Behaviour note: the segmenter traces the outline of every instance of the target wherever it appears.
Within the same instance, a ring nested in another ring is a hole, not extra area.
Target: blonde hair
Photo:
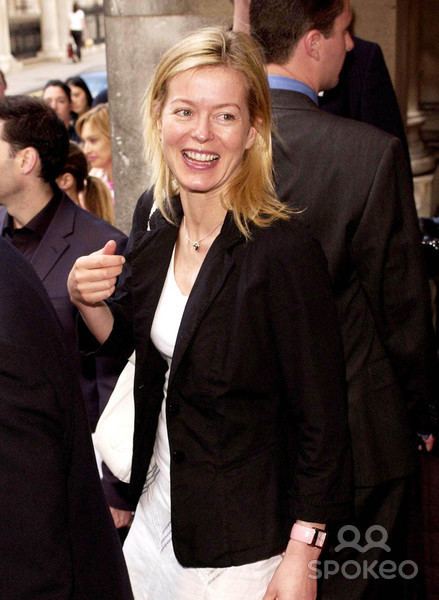
[[[84,196],[85,208],[91,213],[113,225],[115,224],[115,218],[112,195],[107,185],[100,178],[88,175],[87,176],[85,181]]]
[[[264,228],[278,219],[288,219],[292,211],[277,198],[274,188],[272,170],[271,125],[271,107],[269,90],[261,52],[250,36],[241,32],[226,31],[220,28],[205,28],[186,37],[166,52],[157,66],[145,95],[144,104],[145,132],[145,157],[152,170],[152,180],[154,184],[154,200],[163,215],[168,221],[177,224],[171,198],[179,192],[179,186],[164,159],[160,138],[159,123],[162,109],[166,99],[168,83],[174,76],[188,70],[219,65],[233,69],[244,76],[247,86],[247,98],[250,120],[257,133],[253,146],[245,151],[241,167],[231,181],[222,197],[223,206],[232,213],[236,226],[246,238],[250,237],[250,223]]]
[[[109,139],[111,139],[111,133],[109,112],[107,103],[103,104],[100,104],[81,115],[78,119],[75,126],[76,131],[81,138],[82,136],[82,131],[86,123],[88,123],[93,127],[94,127],[102,134]]]

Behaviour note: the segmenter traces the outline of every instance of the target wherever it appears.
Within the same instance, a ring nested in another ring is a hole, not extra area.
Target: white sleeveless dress
[[[217,568],[187,568],[180,565],[175,556],[172,543],[172,533],[170,511],[170,453],[166,422],[165,400],[172,357],[179,327],[188,297],[182,294],[175,280],[173,253],[165,282],[151,328],[151,340],[168,364],[164,388],[164,398],[158,424],[154,449],[149,468],[144,489],[136,510],[135,517],[124,545],[124,551],[135,600],[261,600],[276,568],[280,562],[282,556],[275,556],[269,559],[237,567]]]

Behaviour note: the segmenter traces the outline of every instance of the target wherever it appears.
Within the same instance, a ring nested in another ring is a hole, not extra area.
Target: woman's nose
[[[192,134],[195,139],[200,142],[203,143],[211,139],[212,139],[212,131],[210,122],[208,118],[200,116],[197,120]]]

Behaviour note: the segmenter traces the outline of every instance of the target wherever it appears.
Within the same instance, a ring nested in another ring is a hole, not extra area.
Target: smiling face
[[[72,109],[76,114],[80,115],[86,112],[89,108],[87,101],[87,96],[84,90],[80,87],[76,86],[72,84],[73,85],[69,85],[71,92],[72,105]]]
[[[250,122],[247,98],[246,82],[244,76],[236,70],[223,66],[207,66],[196,69],[190,69],[176,75],[168,82],[167,93],[162,109],[159,123],[164,159],[179,184],[181,196],[192,193],[220,193],[238,170],[246,149],[253,145],[257,132]]]
[[[108,175],[111,171],[112,160],[111,149],[111,140],[89,122],[86,122],[83,127],[81,133],[81,137],[83,141],[83,150],[91,167],[103,169]]]
[[[44,90],[43,97],[44,101],[53,109],[59,118],[67,127],[69,124],[71,117],[71,102],[63,89],[57,86],[49,86]]]

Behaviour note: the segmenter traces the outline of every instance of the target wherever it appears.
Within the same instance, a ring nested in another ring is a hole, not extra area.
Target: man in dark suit
[[[319,99],[319,106],[325,111],[371,124],[399,138],[409,161],[409,150],[403,121],[396,96],[381,48],[378,44],[353,36],[354,47],[347,55],[337,85],[323,94]]]
[[[45,287],[64,330],[65,339],[70,349],[76,356],[81,377],[80,382],[87,409],[90,425],[93,430],[100,413],[106,403],[124,363],[115,359],[88,357],[79,357],[75,329],[76,310],[70,302],[66,285],[68,274],[75,260],[80,256],[95,251],[111,238],[117,242],[119,251],[123,251],[127,237],[120,231],[78,206],[59,190],[55,181],[66,160],[68,149],[68,136],[62,123],[45,103],[37,99],[24,96],[9,96],[0,102],[0,140],[3,156],[1,169],[0,196],[0,234],[20,251],[32,265]],[[117,508],[130,508],[121,498]],[[130,513],[126,511],[125,520],[129,519]]]
[[[102,494],[84,408],[75,371],[64,342],[64,335],[42,284],[26,260],[8,243],[0,238],[0,475],[0,511],[2,518],[0,541],[0,597],[4,600],[133,600],[120,545]],[[5,148],[3,140],[0,144],[0,164],[4,166]]]
[[[349,31],[351,16],[348,0],[272,0],[251,0],[250,16],[251,31],[261,43],[266,56],[275,120],[274,148],[277,189],[280,197],[302,210],[300,216],[320,242],[326,254],[333,283],[344,344],[349,402],[349,415],[354,461],[355,493],[355,530],[360,532],[360,539],[352,544],[353,531],[334,540],[336,546],[328,549],[329,568],[339,571],[332,577],[323,571],[320,579],[322,598],[334,600],[385,597],[387,588],[402,597],[405,579],[396,572],[393,577],[351,572],[365,564],[381,566],[381,559],[392,560],[396,570],[400,564],[397,552],[403,549],[404,507],[415,467],[416,431],[426,435],[433,432],[437,393],[436,383],[433,379],[436,362],[429,306],[429,291],[420,253],[420,239],[410,179],[401,143],[395,138],[368,125],[325,113],[318,108],[318,91],[336,86],[346,53],[354,46]],[[372,525],[380,526],[381,543],[374,543]],[[350,563],[351,571],[342,573],[342,566]],[[430,434],[426,443],[430,448],[434,439]],[[388,554],[384,542],[392,550]]]

